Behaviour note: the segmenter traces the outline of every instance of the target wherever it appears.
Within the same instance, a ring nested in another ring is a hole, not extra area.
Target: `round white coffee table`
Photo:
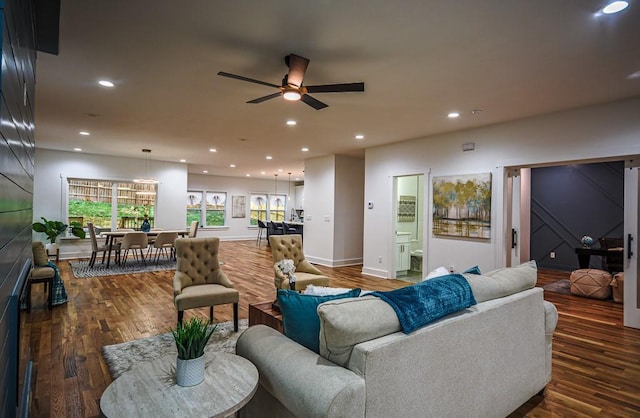
[[[140,364],[135,368],[123,374],[108,386],[100,400],[101,412],[108,418],[125,417],[227,417],[242,408],[253,396],[257,388],[258,378],[258,371],[252,363],[242,357],[228,353],[210,353],[206,358],[205,380],[200,384],[190,387],[179,387],[175,381],[176,356],[172,355],[163,357],[154,361]]]

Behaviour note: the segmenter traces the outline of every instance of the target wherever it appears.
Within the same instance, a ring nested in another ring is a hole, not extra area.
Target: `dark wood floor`
[[[31,417],[99,417],[99,398],[112,379],[100,353],[102,346],[149,336],[168,331],[175,324],[176,314],[172,301],[172,287],[173,271],[83,279],[74,279],[67,262],[61,261],[59,265],[69,296],[69,302],[48,312],[41,287],[34,287],[34,306],[31,313],[22,315],[21,338],[22,346],[30,345],[35,367]],[[556,304],[560,314],[553,345],[553,377],[543,397],[536,395],[511,416],[548,417],[640,417],[640,330],[622,327],[622,306],[609,301],[600,301],[546,292],[544,298]],[[240,292],[240,318],[247,318],[249,304],[274,298],[271,252],[266,245],[258,246],[252,241],[222,242],[220,251],[225,271]],[[404,286],[406,282],[378,279],[360,274],[361,266],[338,268],[319,268],[331,277],[333,286],[386,290]],[[568,277],[566,272],[540,271],[538,282],[539,286]],[[231,306],[216,307],[216,321],[232,320]],[[208,309],[186,312],[185,317],[196,315],[207,318]]]

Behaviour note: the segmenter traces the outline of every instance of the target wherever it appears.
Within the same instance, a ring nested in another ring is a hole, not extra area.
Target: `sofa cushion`
[[[321,303],[337,299],[358,297],[361,289],[357,288],[337,295],[318,296],[301,294],[295,291],[283,289],[278,290],[277,297],[283,319],[283,329],[286,336],[313,351],[319,354],[319,343],[320,321],[318,317],[317,308]]]
[[[472,289],[475,298],[478,303],[510,295],[534,287],[537,281],[537,266],[534,260],[515,267],[502,268],[490,271],[482,275],[465,273],[463,275],[469,283]]]
[[[377,297],[366,296],[355,299],[344,299],[325,302],[319,306],[317,311],[320,322],[320,355],[336,364],[346,367],[354,345],[402,330],[396,313],[390,305]]]

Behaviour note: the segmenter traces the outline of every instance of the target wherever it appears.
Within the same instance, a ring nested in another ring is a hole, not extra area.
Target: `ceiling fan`
[[[279,92],[248,101],[247,103],[257,104],[281,96],[286,100],[295,101],[299,100],[312,107],[318,111],[329,106],[309,95],[309,93],[364,92],[364,82],[336,84],[331,84],[308,86],[303,86],[303,79],[309,63],[309,59],[293,54],[284,57],[286,65],[289,67],[289,72],[284,77],[281,85],[279,85],[225,72],[219,71],[218,75],[235,79],[245,81],[277,88]]]

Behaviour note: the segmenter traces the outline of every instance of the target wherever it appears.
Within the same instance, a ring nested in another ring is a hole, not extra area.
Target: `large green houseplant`
[[[70,227],[68,225],[60,221],[54,221],[41,217],[42,222],[34,222],[32,227],[35,232],[44,233],[51,244],[56,243],[57,238],[65,232]],[[72,235],[84,239],[86,235],[80,223],[72,222],[70,231]]]
[[[178,350],[176,370],[176,383],[181,386],[193,386],[201,383],[204,379],[205,358],[204,353],[205,348],[211,336],[217,327],[217,325],[210,327],[208,322],[194,317],[182,324],[178,324],[177,328],[171,331]]]

